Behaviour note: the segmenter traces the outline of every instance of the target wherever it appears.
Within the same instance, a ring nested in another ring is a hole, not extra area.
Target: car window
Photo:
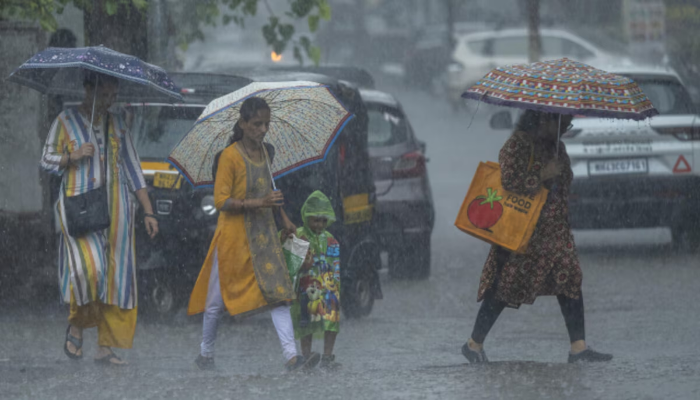
[[[560,38],[548,36],[542,36],[542,55],[546,57],[558,57],[564,55],[563,40]]]
[[[173,149],[191,128],[203,110],[203,107],[142,106],[132,106],[127,109],[134,114],[131,132],[137,152],[141,158],[165,160]]]
[[[527,58],[529,45],[528,44],[528,38],[523,36],[518,36],[516,37],[509,37],[497,38],[493,40],[492,54],[496,57],[507,56],[514,56]]]
[[[566,39],[561,39],[563,52],[561,54],[568,57],[572,57],[578,59],[584,59],[591,58],[596,55],[581,45],[570,40]]]
[[[369,122],[368,127],[369,147],[378,147],[394,145],[408,141],[409,136],[407,123],[401,112],[395,109],[388,107],[369,107],[368,112]]]
[[[683,86],[677,80],[632,77],[651,101],[660,114],[664,115],[685,114],[694,114],[695,112],[693,104],[689,95]]]
[[[471,40],[467,41],[467,46],[469,49],[471,53],[476,54],[482,55],[486,54],[486,45],[487,41],[486,39],[483,39],[479,40]]]

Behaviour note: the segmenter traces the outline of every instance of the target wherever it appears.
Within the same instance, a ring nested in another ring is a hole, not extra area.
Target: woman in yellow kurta
[[[203,335],[200,354],[194,362],[202,369],[212,369],[214,365],[214,345],[218,320],[225,309],[233,316],[243,316],[271,309],[272,318],[282,346],[288,369],[293,370],[316,360],[307,360],[297,354],[289,303],[293,297],[293,290],[278,237],[273,211],[279,209],[286,233],[285,238],[296,230],[282,209],[283,197],[281,192],[273,191],[267,157],[274,158],[274,149],[268,145],[263,146],[263,140],[269,128],[271,113],[268,104],[261,98],[252,97],[243,102],[230,144],[217,156],[214,193],[216,207],[220,212],[216,231],[208,254],[191,295],[188,311],[190,315],[204,312]]]

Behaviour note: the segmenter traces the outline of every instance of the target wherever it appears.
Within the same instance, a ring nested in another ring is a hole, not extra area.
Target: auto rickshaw
[[[165,320],[184,305],[195,282],[216,227],[218,212],[214,206],[212,188],[193,188],[164,160],[179,141],[189,130],[209,102],[255,81],[311,81],[326,85],[355,116],[345,127],[324,161],[279,179],[276,184],[285,194],[285,209],[294,223],[301,224],[300,209],[309,194],[320,189],[332,200],[338,220],[329,229],[341,243],[342,311],[349,317],[360,317],[370,314],[375,299],[382,299],[378,270],[381,265],[379,247],[372,228],[374,214],[375,190],[369,164],[367,133],[367,113],[357,88],[320,74],[286,72],[250,73],[235,76],[230,75],[195,73],[175,73],[170,76],[182,90],[185,102],[181,104],[130,102],[125,105],[134,115],[132,133],[160,225],[160,233],[155,240],[149,240],[142,229],[137,230],[136,243],[139,271],[140,310]]]

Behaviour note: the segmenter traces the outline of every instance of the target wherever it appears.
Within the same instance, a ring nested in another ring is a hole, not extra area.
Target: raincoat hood
[[[327,196],[320,191],[317,190],[310,195],[302,207],[301,212],[302,219],[305,228],[309,231],[312,231],[308,226],[308,217],[322,217],[327,219],[328,223],[326,227],[332,224],[337,220],[331,203]]]

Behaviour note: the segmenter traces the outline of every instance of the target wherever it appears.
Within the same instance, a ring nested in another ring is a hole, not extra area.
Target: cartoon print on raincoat
[[[313,334],[322,334],[326,331],[338,332],[340,317],[340,245],[330,232],[326,230],[319,234],[314,233],[308,226],[308,217],[325,217],[328,221],[327,226],[335,222],[336,218],[329,199],[321,191],[316,191],[307,200],[302,209],[302,219],[305,224],[296,231],[297,237],[309,241],[312,260],[312,266],[308,269],[299,271],[297,278],[299,285],[297,292],[297,297],[292,306],[292,315],[296,339]]]

